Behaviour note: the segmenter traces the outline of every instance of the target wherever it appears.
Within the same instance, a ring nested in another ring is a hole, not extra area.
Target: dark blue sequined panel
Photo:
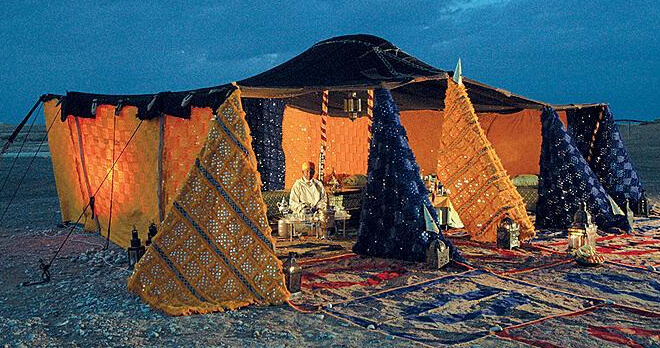
[[[368,177],[363,198],[358,238],[353,250],[358,254],[415,261],[425,261],[427,247],[437,234],[425,230],[424,204],[437,222],[437,215],[428,198],[428,192],[420,176],[420,170],[409,144],[406,132],[400,121],[399,111],[389,90],[379,89],[375,91],[375,104],[368,164]],[[449,246],[454,259],[462,260],[460,255],[449,241],[441,235],[437,236]]]
[[[626,199],[628,199],[631,207],[635,206],[640,198],[642,189],[642,184],[624,145],[617,125],[608,107],[598,107],[566,112],[569,128],[569,134],[574,137],[584,157],[588,159],[588,163],[601,182],[605,189],[620,207],[624,209]],[[596,127],[598,123],[595,139],[593,139],[593,134]]]
[[[552,108],[548,108],[543,111],[542,118],[542,147],[540,163],[539,194],[536,223],[537,228],[566,228],[571,224],[573,216],[578,207],[579,202],[585,201],[599,228],[605,230],[615,227],[628,231],[630,227],[624,217],[613,215],[606,193],[598,178],[591,169],[571,136],[567,133],[556,112]]]
[[[263,185],[262,190],[266,191],[279,190],[284,190],[285,166],[285,157],[282,145],[282,125],[285,102],[279,99],[264,99],[242,98],[242,104],[243,108],[246,113],[246,120],[249,126],[252,139],[252,147],[257,159],[258,167],[258,171],[260,172]]]

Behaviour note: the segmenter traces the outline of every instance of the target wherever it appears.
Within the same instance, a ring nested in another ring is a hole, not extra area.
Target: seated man
[[[314,178],[315,170],[315,166],[313,162],[304,162],[302,165],[302,171],[303,177],[297,180],[292,187],[289,198],[289,205],[294,214],[299,217],[304,217],[307,215],[318,213],[324,214],[327,208],[326,203],[327,199],[323,184],[318,180]]]

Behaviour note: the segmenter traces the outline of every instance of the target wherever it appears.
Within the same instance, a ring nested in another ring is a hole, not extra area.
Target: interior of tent
[[[427,226],[439,224],[439,217],[422,177],[433,173],[449,191],[448,198],[472,241],[495,243],[497,225],[507,216],[519,223],[521,240],[532,238],[536,232],[528,212],[539,198],[543,206],[562,199],[560,191],[539,192],[555,172],[543,162],[554,153],[549,140],[569,138],[567,130],[572,123],[575,140],[564,143],[582,159],[584,176],[565,184],[582,187],[586,177],[594,187],[556,210],[542,210],[545,217],[573,215],[579,200],[589,198],[590,207],[602,209],[606,194],[599,180],[612,162],[598,161],[599,121],[607,118],[606,106],[600,104],[555,106],[539,102],[433,67],[409,55],[383,39],[365,35],[328,39],[269,71],[235,83],[196,90],[145,95],[103,95],[71,92],[45,103],[46,123],[52,127],[48,136],[63,221],[80,223],[123,247],[129,247],[133,228],[144,241],[152,221],[159,225],[158,234],[129,281],[129,288],[150,304],[170,314],[200,313],[235,308],[253,303],[266,304],[281,303],[289,297],[271,230],[277,230],[278,205],[299,175],[302,162],[313,161],[323,168],[320,180],[337,180],[336,197],[344,190],[352,194],[351,213],[355,218],[354,249],[357,254],[422,262],[428,247],[438,238],[447,244],[455,261],[462,257],[440,231]],[[359,98],[365,107],[359,112],[349,116],[344,107],[347,98]],[[599,217],[604,224],[613,219],[609,216]],[[349,194],[338,205],[349,205]],[[610,149],[609,142],[599,148]]]

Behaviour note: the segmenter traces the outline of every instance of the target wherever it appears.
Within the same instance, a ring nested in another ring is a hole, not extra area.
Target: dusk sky
[[[657,103],[660,99],[660,1],[543,1],[539,0],[371,1],[326,1],[320,0],[273,2],[231,1],[198,1],[186,3],[170,1],[1,1],[0,6],[0,122],[18,123],[40,94],[76,91],[116,94],[150,93],[183,90],[217,85],[249,77],[290,59],[318,41],[338,35],[365,33],[383,37],[413,56],[444,70],[453,70],[458,58],[462,59],[465,76],[535,99],[553,103],[609,102],[615,118],[660,119]]]

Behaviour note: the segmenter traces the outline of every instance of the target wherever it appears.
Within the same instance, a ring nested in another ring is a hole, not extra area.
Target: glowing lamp
[[[572,223],[568,230],[568,250],[571,251],[576,250],[585,245],[590,245],[595,251],[596,245],[597,227],[592,221],[591,215],[588,211],[585,203],[581,202],[578,209],[574,215]]]
[[[426,263],[429,268],[435,269],[439,269],[447,265],[450,260],[449,249],[444,242],[438,239],[432,241],[427,250],[426,257]]]
[[[637,203],[637,215],[640,216],[649,217],[649,205],[648,200],[646,196],[645,190],[642,190],[640,198]]]
[[[283,271],[285,276],[285,280],[287,289],[290,293],[296,293],[301,291],[302,275],[302,268],[298,264],[295,258],[296,254],[295,252],[289,252],[288,258],[283,264]]]
[[[506,249],[510,250],[520,246],[520,225],[517,223],[507,215],[502,219],[497,229],[497,247],[502,249]]]
[[[145,251],[145,247],[141,243],[141,241],[138,236],[138,232],[134,225],[132,232],[131,246],[127,250],[128,255],[129,269],[133,269],[142,256],[144,255]]]
[[[362,106],[361,99],[358,97],[356,92],[351,92],[348,97],[344,98],[344,112],[346,112],[351,120],[355,120],[359,115],[362,111]]]

